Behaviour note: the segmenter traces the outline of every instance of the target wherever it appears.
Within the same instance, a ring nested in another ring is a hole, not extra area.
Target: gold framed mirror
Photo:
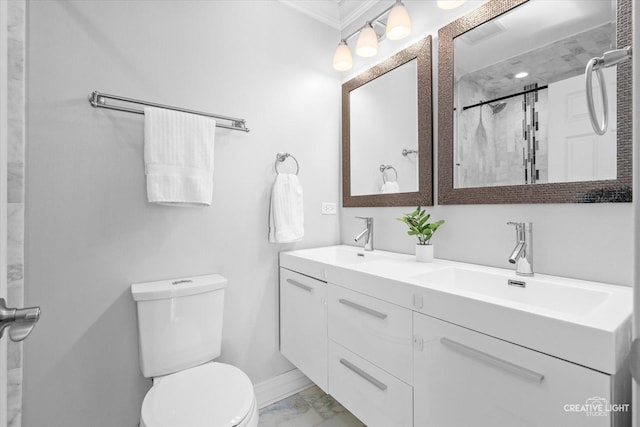
[[[609,91],[611,115],[608,136],[596,136],[588,121],[578,122],[586,117],[584,70],[589,58],[602,56],[604,51],[629,46],[632,38],[630,0],[603,0],[599,2],[526,0],[493,0],[439,30],[438,64],[438,204],[592,203],[597,202],[630,202],[632,197],[632,74],[631,60],[604,71],[612,87]]]
[[[431,36],[428,36],[352,79],[342,85],[342,159],[343,207],[404,206],[416,205],[427,206],[433,204],[432,171],[432,99]]]

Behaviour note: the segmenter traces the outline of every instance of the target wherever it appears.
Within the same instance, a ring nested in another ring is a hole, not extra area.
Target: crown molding
[[[338,30],[342,31],[350,24],[358,19],[376,4],[381,0],[363,0],[365,1],[345,0],[340,1],[332,0],[279,0],[279,2]]]
[[[349,25],[354,22],[363,15],[376,4],[380,2],[380,0],[365,0],[367,1],[358,2],[358,6],[351,11],[345,14],[343,5],[347,3],[343,1],[340,5],[341,10],[340,11],[341,20],[339,29],[342,31]]]
[[[278,0],[283,4],[334,28],[340,31],[341,27],[340,16],[338,5],[335,0],[325,1]]]

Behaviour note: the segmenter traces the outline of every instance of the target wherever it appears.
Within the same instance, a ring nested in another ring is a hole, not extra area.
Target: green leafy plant
[[[417,237],[420,245],[426,245],[430,244],[430,240],[435,232],[445,221],[441,220],[431,223],[428,222],[430,215],[425,212],[419,205],[416,210],[410,213],[405,214],[403,217],[396,219],[406,224],[409,228],[408,235]]]

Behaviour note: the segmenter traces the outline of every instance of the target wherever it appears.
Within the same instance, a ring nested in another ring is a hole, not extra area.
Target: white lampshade
[[[353,64],[351,52],[348,46],[344,40],[338,45],[338,46],[335,52],[333,60],[333,69],[340,71],[345,71],[351,69]]]
[[[437,4],[439,8],[444,9],[452,9],[456,8],[460,6],[466,2],[466,0],[438,0]]]
[[[407,9],[402,2],[398,1],[391,10],[388,17],[386,28],[386,37],[391,40],[399,40],[409,35],[411,31],[411,23]]]
[[[360,32],[357,40],[356,49],[356,54],[363,57],[371,57],[376,55],[378,50],[378,40],[377,35],[375,31],[369,22]]]

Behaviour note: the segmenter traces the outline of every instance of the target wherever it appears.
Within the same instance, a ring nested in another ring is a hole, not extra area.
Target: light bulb
[[[444,9],[452,9],[456,8],[460,6],[466,2],[466,0],[438,0],[437,4],[439,8]]]
[[[340,71],[345,71],[351,69],[353,64],[351,52],[345,40],[342,40],[338,46],[335,52],[333,59],[333,69]]]
[[[409,35],[411,31],[411,23],[407,9],[401,1],[398,1],[391,10],[387,21],[386,32],[386,37],[391,40],[399,40]]]
[[[378,50],[378,42],[377,35],[370,23],[366,23],[368,24],[361,30],[357,40],[356,49],[356,54],[363,57],[371,57],[376,55]]]

